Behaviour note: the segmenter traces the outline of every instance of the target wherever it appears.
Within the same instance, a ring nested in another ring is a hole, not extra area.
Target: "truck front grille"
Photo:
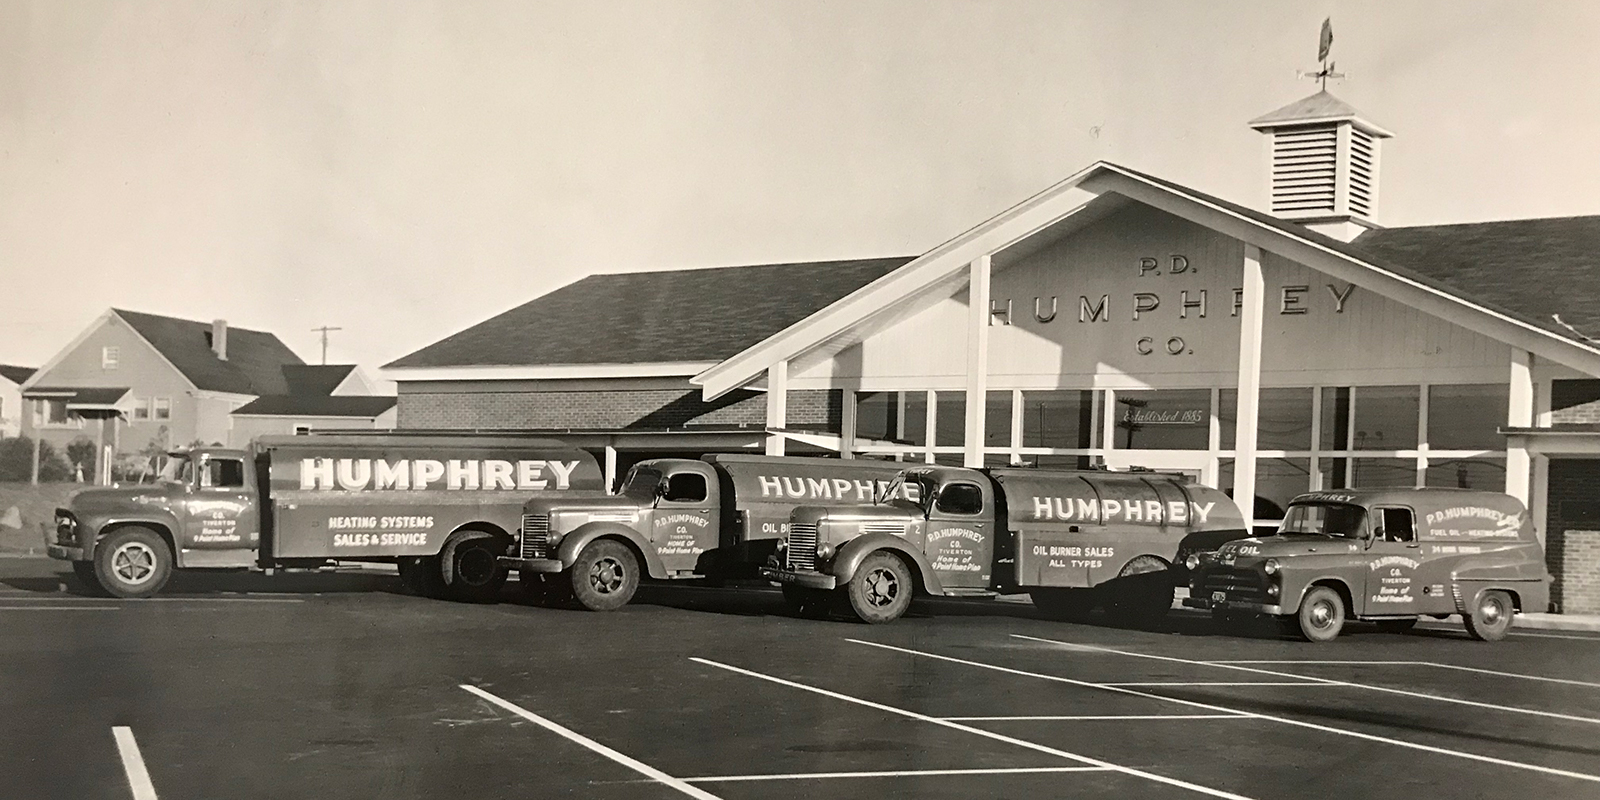
[[[519,549],[521,558],[528,559],[540,559],[548,557],[548,536],[550,527],[549,516],[545,514],[527,514],[522,517],[522,524]]]
[[[1253,570],[1222,568],[1215,568],[1205,577],[1203,588],[1208,598],[1215,592],[1223,592],[1229,601],[1260,603],[1268,602],[1264,585]]]
[[[817,543],[817,525],[813,523],[791,523],[786,554],[786,567],[791,570],[815,571]]]

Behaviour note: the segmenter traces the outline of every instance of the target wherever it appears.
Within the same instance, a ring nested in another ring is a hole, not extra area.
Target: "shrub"
[[[28,482],[32,475],[31,465],[34,442],[25,436],[0,440],[0,481]],[[64,457],[60,455],[49,441],[40,441],[40,481],[53,482],[70,480],[73,474],[73,468]]]
[[[66,458],[74,467],[78,468],[87,479],[91,479],[96,474],[97,454],[97,447],[94,441],[85,436],[79,436],[68,444],[66,448]]]

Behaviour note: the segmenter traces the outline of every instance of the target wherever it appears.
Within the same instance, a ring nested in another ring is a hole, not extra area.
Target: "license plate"
[[[1214,604],[1221,604],[1226,602],[1226,596],[1225,592],[1219,591],[1211,593],[1211,599]]]

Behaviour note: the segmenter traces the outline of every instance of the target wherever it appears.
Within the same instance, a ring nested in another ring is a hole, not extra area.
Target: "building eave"
[[[678,377],[689,378],[714,366],[719,362],[697,361],[693,362],[652,362],[617,364],[496,365],[447,366],[441,367],[385,367],[380,372],[384,378],[398,383],[429,381],[474,381]]]

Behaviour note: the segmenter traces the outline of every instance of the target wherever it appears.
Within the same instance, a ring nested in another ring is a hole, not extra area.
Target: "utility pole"
[[[320,333],[321,343],[321,364],[327,365],[327,352],[329,336],[330,332],[343,330],[341,327],[333,327],[324,325],[318,328],[310,329],[314,332]]]

